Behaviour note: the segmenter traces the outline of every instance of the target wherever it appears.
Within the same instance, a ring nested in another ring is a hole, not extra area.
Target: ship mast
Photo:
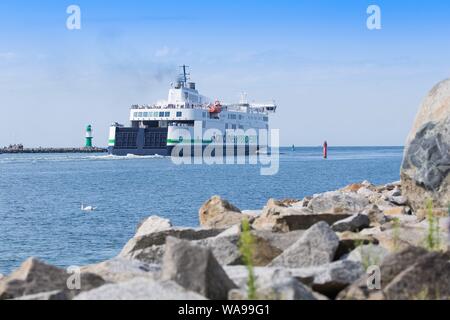
[[[187,82],[188,78],[188,77],[190,74],[186,71],[189,66],[183,65],[179,67],[182,68],[183,73],[180,75],[181,79],[181,83],[182,82],[184,87],[186,87]]]

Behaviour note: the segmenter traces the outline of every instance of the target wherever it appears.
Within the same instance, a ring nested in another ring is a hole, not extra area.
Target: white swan
[[[81,211],[94,211],[98,208],[97,207],[91,206],[84,206],[84,204],[81,204]]]

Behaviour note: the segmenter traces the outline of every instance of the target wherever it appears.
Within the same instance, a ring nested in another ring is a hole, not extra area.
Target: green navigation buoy
[[[90,125],[89,124],[86,128],[86,136],[85,147],[88,148],[92,148],[93,146],[92,142],[93,138],[92,131],[92,126]]]

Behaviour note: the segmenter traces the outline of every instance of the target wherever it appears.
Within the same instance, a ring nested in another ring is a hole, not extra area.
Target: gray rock
[[[383,261],[381,268],[382,273],[381,284],[384,287],[389,283],[399,274],[403,271],[408,268],[421,258],[427,255],[428,251],[422,248],[416,247],[409,247],[399,252],[391,254],[386,257]]]
[[[275,233],[267,231],[258,231],[252,230],[252,234],[254,242],[253,249],[253,262],[254,266],[265,266],[282,253],[286,249],[298,240],[305,231],[296,231],[285,233]],[[238,231],[236,225],[215,237],[196,241],[192,243],[211,249],[215,257],[221,265],[238,265],[243,264],[242,257],[239,247],[240,231]]]
[[[332,229],[336,232],[343,232],[347,231],[356,232],[360,231],[365,228],[368,228],[370,225],[370,220],[368,216],[366,215],[360,214],[356,214],[352,216],[343,220],[341,220],[337,222],[332,225]]]
[[[416,247],[409,247],[397,253],[391,254],[385,257],[381,265],[381,289],[385,288],[401,273],[413,265],[423,257],[429,253],[425,249]],[[363,275],[360,279],[341,292],[339,294],[337,298],[344,300],[362,300],[385,299],[383,293],[377,290],[369,290],[367,284],[367,275]]]
[[[108,284],[96,289],[78,295],[74,300],[189,300],[204,300],[206,299],[197,293],[186,290],[177,284],[171,281],[167,281],[159,282],[145,277],[143,278],[136,278],[128,281],[115,284]]]
[[[227,299],[229,291],[237,286],[230,280],[225,272],[217,261],[212,253],[209,249],[194,245],[187,241],[169,237],[166,244],[166,250],[163,261],[163,269],[161,277],[164,280],[173,280],[186,289],[196,292],[210,299]]]
[[[231,280],[240,288],[245,288],[247,284],[248,278],[248,270],[246,266],[240,265],[234,266],[224,266],[223,268],[226,273]],[[262,267],[254,267],[253,270],[256,278],[268,278],[273,276],[273,274],[279,270],[287,270],[284,268]]]
[[[34,258],[30,258],[23,263],[19,268],[10,275],[0,280],[0,300],[5,299],[14,299],[22,296],[38,294],[38,293],[56,291],[64,291],[68,297],[72,297],[81,292],[103,285],[105,282],[102,278],[96,275],[88,273],[81,273],[80,278],[81,290],[69,290],[68,285],[71,275],[64,270],[44,263]]]
[[[164,255],[165,249],[165,245],[154,245],[147,248],[133,251],[128,254],[121,254],[117,257],[125,259],[141,261],[141,262],[149,264],[161,264]]]
[[[66,285],[68,274],[63,270],[43,263],[35,259],[28,259],[15,271],[10,275],[0,280],[0,299],[13,299],[22,296],[57,290],[62,290]]]
[[[215,257],[221,265],[235,265],[244,264],[239,247],[240,236],[231,236],[229,237],[218,237],[201,240],[194,243],[211,249]],[[252,234],[253,238],[253,245],[252,249],[253,257],[253,266],[265,266],[282,253],[282,250],[272,245],[270,241],[260,236],[253,232]],[[275,241],[272,237],[271,241]]]
[[[386,299],[391,300],[450,300],[450,253],[432,252],[421,257],[412,265],[400,273],[383,289],[383,293]]]
[[[256,300],[316,300],[316,298],[311,290],[291,276],[288,271],[280,269],[275,269],[268,272],[260,273],[256,276],[255,287],[256,285]],[[248,294],[246,284],[243,288],[231,290],[229,294],[229,300],[248,300]]]
[[[308,207],[311,210],[315,213],[336,213],[353,214],[361,212],[369,203],[368,199],[365,196],[352,192],[333,191],[317,195],[309,202]]]
[[[416,118],[413,128],[410,133],[406,144],[404,157],[401,172],[402,187],[403,193],[408,199],[410,204],[415,211],[426,208],[427,199],[432,199],[436,210],[441,210],[445,213],[450,202],[450,110],[450,79],[437,84],[430,92],[423,103]]]
[[[216,236],[225,230],[215,229],[214,230],[208,229],[202,229],[180,228],[173,228],[165,231],[156,232],[139,237],[131,239],[122,251],[122,254],[126,254],[132,251],[143,249],[156,245],[164,245],[167,237],[174,237],[179,239],[188,240],[198,240]]]
[[[321,297],[326,300],[329,297],[334,298],[338,292],[361,277],[364,273],[364,269],[360,263],[352,261],[340,261],[316,267],[300,268],[266,267],[258,267],[254,268],[254,272],[256,280],[256,286],[260,294],[264,293],[257,298],[265,298],[272,299],[265,289],[273,287],[272,279],[283,278],[289,278],[292,284],[300,282],[305,286],[310,287],[314,290],[313,295],[317,298],[316,293],[325,294],[327,298]],[[228,266],[224,268],[228,275],[239,287],[237,297],[235,290],[233,298],[238,299],[245,299],[247,296],[246,292],[248,277],[248,272],[245,266]],[[291,280],[296,279],[296,281]]]
[[[340,213],[316,213],[309,209],[304,207],[287,207],[272,199],[271,199],[264,208],[261,216],[257,217],[252,225],[254,229],[262,231],[281,232],[289,232],[299,230],[306,230],[318,222],[323,221],[331,225],[335,222],[349,217],[352,214]]]
[[[216,238],[226,237],[239,236],[241,232],[241,224],[237,224],[227,229],[216,236]]]
[[[299,230],[283,233],[278,233],[267,231],[261,230],[263,231],[254,231],[251,233],[260,238],[267,240],[269,244],[276,248],[280,249],[282,252],[288,248],[297,241],[298,241],[305,232],[305,230]]]
[[[362,263],[366,267],[373,265],[381,265],[384,259],[389,253],[389,251],[383,247],[376,245],[369,244],[371,245],[362,245],[356,248],[351,252],[349,254],[346,259],[348,260]]]
[[[170,220],[166,219],[156,216],[151,216],[142,222],[138,228],[135,237],[140,237],[149,234],[157,232],[165,231],[171,229],[172,227]]]
[[[243,213],[236,207],[226,200],[223,199],[219,196],[214,196],[206,202],[199,210],[199,214],[200,226],[207,228],[214,228],[225,229],[237,224],[240,224],[244,218],[250,219],[252,217]]]
[[[164,252],[164,246],[167,237],[171,236],[176,238],[188,240],[198,240],[216,236],[224,230],[216,229],[201,229],[179,228],[172,228],[167,230],[152,233],[139,237],[135,237],[129,240],[128,242],[122,250],[118,257],[129,259],[136,259],[147,263],[154,264],[161,263]]]
[[[121,282],[130,280],[137,277],[144,277],[157,278],[161,270],[160,265],[150,264],[145,263],[138,260],[132,260],[121,258],[116,258],[93,265],[86,266],[82,268],[82,272],[87,272],[99,275],[107,282]]]
[[[327,223],[323,222],[319,222],[306,231],[301,238],[279,256],[272,261],[268,266],[280,266],[294,268],[316,266],[329,263],[333,260],[337,249],[339,245],[339,239],[335,233],[331,229]]]
[[[193,244],[198,246],[205,247],[210,249],[220,265],[237,265],[242,264],[242,256],[239,250],[238,244],[239,238],[238,236],[234,236],[228,237],[221,236],[221,237],[210,238],[197,241],[193,242]]]
[[[377,299],[400,300],[448,300],[450,297],[450,254],[439,252],[428,252],[423,249],[414,247],[410,247],[398,253],[387,256],[381,266],[381,281],[382,291],[376,292],[367,290],[366,277],[363,277],[348,288],[339,294],[338,299]]]
[[[379,244],[387,249],[391,252],[395,252],[406,248],[412,246],[420,247],[424,245],[429,234],[429,224],[427,220],[418,223],[415,216],[404,215],[406,216],[398,216],[398,222],[393,221],[383,226],[382,230],[383,231],[373,235],[378,240]],[[446,232],[445,219],[440,219],[440,231],[435,233],[433,237],[436,243],[439,242],[440,249],[445,250],[448,245],[449,234]]]
[[[342,260],[325,265],[314,267],[298,269],[290,269],[291,275],[304,283],[312,287],[313,290],[325,295],[330,298],[333,298],[346,287],[359,279],[365,272],[361,263],[347,260]]]

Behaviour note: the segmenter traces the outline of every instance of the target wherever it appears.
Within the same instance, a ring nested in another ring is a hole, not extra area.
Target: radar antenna
[[[187,68],[189,68],[189,66],[183,65],[179,67],[182,68],[182,73],[180,75],[180,83],[181,81],[184,87],[185,87],[189,78],[190,74],[191,73],[187,73]]]

